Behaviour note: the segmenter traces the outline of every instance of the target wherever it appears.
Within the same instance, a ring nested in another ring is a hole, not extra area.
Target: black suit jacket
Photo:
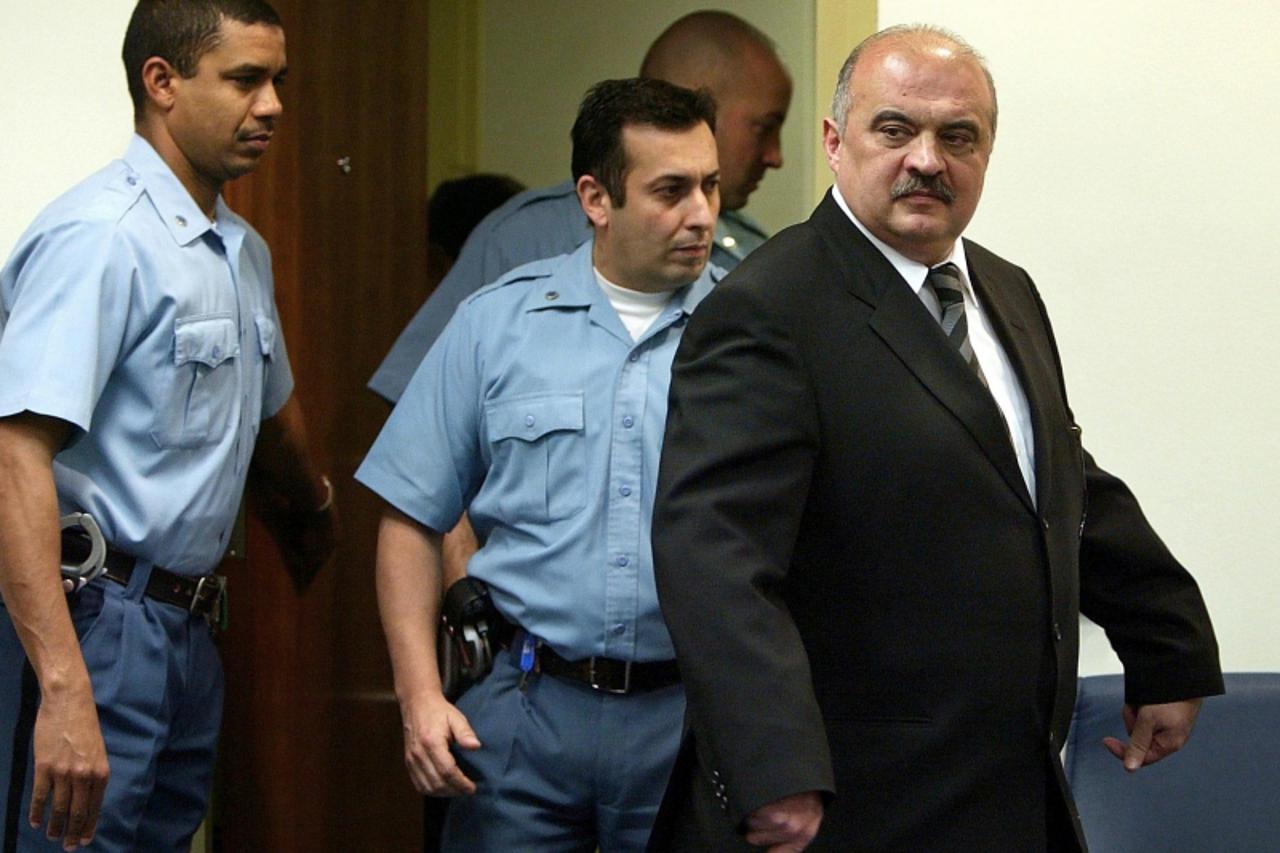
[[[786,230],[755,252],[698,307],[677,353],[653,527],[653,545],[660,600],[673,637],[689,699],[687,733],[651,846],[655,849],[734,849],[744,816],[781,796],[812,789],[828,793],[827,813],[813,850],[1045,850],[1047,807],[1072,809],[1058,759],[1075,695],[1079,611],[1102,624],[1126,667],[1129,702],[1152,704],[1222,691],[1215,639],[1198,588],[1149,527],[1130,492],[1082,451],[1047,316],[1028,274],[975,244],[966,243],[971,279],[1028,399],[1033,421],[1037,496],[1028,494],[998,408],[913,291],[828,196],[807,222]]]

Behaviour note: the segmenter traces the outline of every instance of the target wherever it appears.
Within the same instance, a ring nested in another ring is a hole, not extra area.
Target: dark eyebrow
[[[692,182],[692,177],[687,174],[681,173],[665,173],[659,175],[649,182],[649,186],[654,187],[666,183],[674,182],[683,184]]]
[[[719,178],[720,173],[718,169],[703,175],[699,178],[689,173],[683,173],[677,172],[661,174],[648,183],[649,188],[655,188],[665,183],[676,183],[682,185],[689,185],[695,183],[700,183],[712,178]]]
[[[943,128],[944,131],[957,130],[964,130],[976,136],[981,136],[981,128],[977,122],[969,119],[960,119],[955,121],[947,123]]]
[[[872,116],[872,124],[876,124],[887,121],[896,121],[908,124],[914,124],[910,117],[899,110],[890,108],[886,108],[879,111]]]
[[[225,76],[243,76],[247,75],[256,76],[266,76],[271,75],[275,79],[282,78],[287,72],[287,67],[283,68],[278,72],[273,75],[268,67],[252,63],[244,63],[228,69],[224,73]]]

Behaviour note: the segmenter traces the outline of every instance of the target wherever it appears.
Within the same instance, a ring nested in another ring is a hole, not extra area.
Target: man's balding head
[[[688,88],[709,90],[717,102],[716,138],[721,172],[722,209],[731,210],[743,207],[768,168],[779,168],[782,163],[780,130],[789,107],[792,83],[768,36],[744,20],[726,12],[702,11],[686,15],[669,26],[653,43],[642,62],[640,76],[660,79]]]
[[[840,193],[857,220],[879,239],[912,260],[932,266],[948,258],[975,211],[982,192],[995,134],[996,104],[992,78],[980,56],[959,37],[933,26],[894,27],[869,38],[853,50],[841,73],[833,103],[833,116],[824,121],[824,147]]]
[[[981,71],[986,81],[991,101],[990,123],[993,135],[997,125],[998,105],[994,81],[985,58],[957,34],[942,27],[926,24],[907,24],[888,27],[867,37],[851,51],[840,71],[832,103],[832,116],[838,128],[844,127],[853,96],[852,81],[860,59],[866,54],[881,48],[897,46],[920,54],[941,47],[948,49],[958,58],[971,60]]]

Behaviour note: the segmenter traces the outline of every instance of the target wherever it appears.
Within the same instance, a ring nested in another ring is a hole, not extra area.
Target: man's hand
[[[477,786],[461,771],[449,748],[451,743],[457,743],[461,748],[471,750],[479,749],[481,745],[465,716],[441,695],[437,694],[406,704],[402,709],[405,744],[405,762],[411,779],[418,792],[427,795],[449,797],[474,794]]]
[[[1116,738],[1104,738],[1104,745],[1116,757],[1122,760],[1127,771],[1132,772],[1151,764],[1179,750],[1189,738],[1202,701],[1198,698],[1171,703],[1135,706],[1124,704],[1123,718],[1130,737],[1127,744]]]
[[[309,452],[305,423],[297,396],[292,396],[276,414],[262,422],[254,454],[250,479],[259,516],[265,521],[280,549],[287,568],[299,592],[303,591],[332,554],[339,535],[338,517],[333,502],[333,484],[325,477],[318,476]]]
[[[321,510],[322,502],[308,503],[308,497],[288,499],[260,488],[254,491],[255,511],[270,531],[296,589],[302,593],[333,554],[340,534],[340,523],[336,503],[330,502]],[[325,502],[331,488],[326,481],[313,489]]]
[[[0,593],[39,684],[42,696],[33,731],[34,770],[32,802],[27,819],[38,830],[48,813],[47,836],[62,841],[66,851],[88,843],[94,836],[106,786],[108,764],[90,679],[70,616],[58,569],[60,560],[59,509],[52,469],[54,456],[67,442],[72,426],[56,419],[26,412],[0,419]]]
[[[819,793],[811,791],[788,796],[759,808],[746,818],[746,839],[751,845],[768,846],[768,853],[790,853],[804,850],[817,834],[824,812],[822,799]]]
[[[66,691],[60,695],[44,695],[35,721],[34,736],[35,770],[29,821],[33,828],[41,827],[47,807],[49,812],[46,835],[52,841],[62,840],[64,849],[69,851],[90,843],[94,836],[109,774],[107,757],[91,689],[86,682],[82,689]]]

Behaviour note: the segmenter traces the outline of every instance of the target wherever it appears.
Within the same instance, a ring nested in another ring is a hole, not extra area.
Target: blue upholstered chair
[[[1226,675],[1227,695],[1205,699],[1191,741],[1181,751],[1132,775],[1101,744],[1103,736],[1126,737],[1120,711],[1123,700],[1123,676],[1082,678],[1066,755],[1066,768],[1092,853],[1277,853],[1280,849],[1280,673],[1242,673]]]

